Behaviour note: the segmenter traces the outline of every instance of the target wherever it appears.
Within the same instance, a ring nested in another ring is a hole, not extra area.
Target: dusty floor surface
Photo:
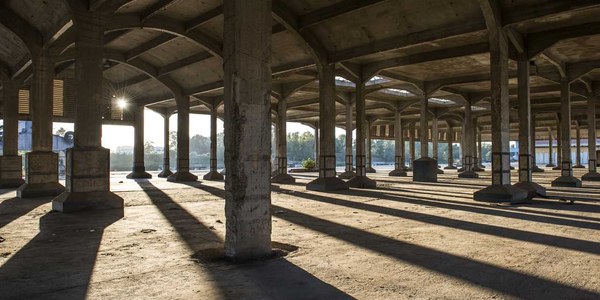
[[[479,180],[458,180],[455,170],[441,176],[438,184],[413,184],[410,178],[391,178],[382,171],[371,176],[378,181],[378,188],[371,190],[351,190],[339,193],[307,192],[303,186],[317,174],[296,174],[296,185],[272,185],[273,241],[299,247],[285,257],[235,266],[215,259],[210,249],[221,248],[224,232],[224,192],[222,183],[206,182],[190,185],[169,183],[162,179],[133,181],[124,179],[124,174],[113,174],[112,189],[125,199],[125,211],[113,211],[64,214],[50,212],[50,199],[14,199],[15,190],[0,190],[0,260],[0,299],[344,299],[348,298],[371,299],[441,298],[448,299],[600,299],[600,185],[586,184],[582,189],[548,189],[552,199],[536,199],[532,204],[513,206],[493,206],[472,201],[472,193],[490,182],[490,171],[484,172]],[[559,171],[548,171],[534,174],[535,180],[547,186]],[[578,200],[572,206],[561,202],[557,198]],[[576,170],[576,175],[581,176],[585,170]]]

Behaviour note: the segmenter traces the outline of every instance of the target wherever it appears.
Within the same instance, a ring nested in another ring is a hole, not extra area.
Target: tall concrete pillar
[[[372,166],[372,143],[371,132],[372,120],[367,118],[366,123],[366,130],[365,128],[366,134],[366,173],[376,173],[376,171]]]
[[[459,178],[478,178],[479,176],[475,171],[474,167],[476,163],[475,160],[474,153],[475,149],[474,122],[472,118],[472,110],[470,101],[465,105],[463,123],[463,131],[462,144],[461,151],[464,157],[462,171],[458,175]]]
[[[135,105],[131,107],[133,113],[134,119],[134,130],[133,165],[132,172],[126,176],[129,179],[145,179],[152,178],[152,175],[145,171],[144,146],[144,106]]]
[[[75,46],[76,51],[75,74],[76,93],[77,97],[76,106],[74,147],[66,150],[66,191],[52,201],[52,206],[54,210],[66,212],[89,209],[107,209],[123,207],[123,199],[110,191],[110,174],[109,170],[110,158],[110,150],[101,146],[102,128],[102,117],[100,113],[104,108],[104,97],[111,97],[108,95],[104,95],[102,86],[103,78],[102,70],[104,38],[104,28],[109,16],[101,16],[93,12],[89,12],[87,6],[78,8],[73,7],[74,27],[76,33]]]
[[[553,151],[553,136],[551,127],[548,127],[548,153],[549,157],[548,160],[548,164],[545,166],[552,168],[557,166],[552,162],[554,162]]]
[[[477,118],[473,118],[473,144],[472,142],[473,149],[472,153],[474,153],[473,160],[473,170],[477,172],[481,172],[485,171],[481,164],[482,160],[481,155],[482,157],[482,147],[481,143],[482,139],[481,133],[481,129],[478,125],[478,120]]]
[[[533,158],[531,154],[531,137],[532,133],[531,122],[532,116],[531,112],[530,89],[530,64],[528,59],[525,57],[518,60],[518,103],[519,125],[519,161],[518,172],[519,180],[514,186],[527,191],[529,200],[538,195],[542,196],[546,196],[546,189],[532,180],[532,172]]]
[[[444,174],[443,169],[442,171],[439,167],[439,162],[438,157],[439,153],[438,144],[439,137],[438,120],[437,116],[432,117],[432,127],[431,125],[432,131],[432,158],[436,161],[437,173],[438,174]]]
[[[197,181],[198,177],[189,172],[189,115],[190,107],[189,96],[183,96],[177,95],[175,99],[177,107],[177,120],[178,124],[177,131],[177,171],[173,174],[167,177],[167,180],[171,182],[190,182]],[[226,172],[231,172],[228,168]],[[270,123],[268,128],[270,132]]]
[[[421,157],[413,162],[413,181],[422,182],[437,182],[438,167],[437,161],[429,157],[429,141],[428,137],[429,119],[429,111],[428,107],[429,101],[429,95],[425,87],[421,101],[419,134],[420,142]]]
[[[453,147],[454,133],[452,125],[448,121],[447,125],[448,125],[447,133],[448,153],[447,151],[448,159],[448,164],[444,169],[452,170],[454,169],[458,169],[454,165],[453,151]]]
[[[580,122],[578,121],[576,121],[576,162],[575,166],[572,167],[575,168],[585,168],[581,163],[581,143],[580,126]]]
[[[52,151],[53,142],[52,137],[53,84],[54,70],[54,64],[46,48],[37,52],[32,53],[32,58],[33,80],[31,89],[30,110],[32,122],[32,152],[25,154],[25,165],[26,175],[25,182],[17,191],[17,197],[24,198],[50,196],[56,196],[62,193],[65,189],[62,185],[58,183],[58,154]]]
[[[588,130],[588,172],[582,176],[582,180],[587,181],[600,181],[600,175],[597,171],[596,138],[596,102],[600,95],[596,96],[591,96],[587,98],[588,106],[587,116]]]
[[[570,83],[568,79],[565,78],[561,80],[561,103],[560,136],[560,140],[561,144],[559,153],[561,153],[561,176],[552,181],[552,186],[563,187],[581,187],[581,180],[573,176],[571,156],[571,114],[570,91]]]
[[[270,95],[271,79],[270,59],[271,53],[271,31],[272,21],[270,0],[224,0],[224,90],[225,162],[227,173],[225,180],[226,199],[225,208],[226,223],[225,244],[225,255],[235,261],[240,261],[267,257],[271,255],[270,173],[271,129]]]
[[[409,160],[409,165],[407,171],[413,171],[413,163],[416,158],[415,136],[416,129],[415,126],[415,122],[411,122],[409,125],[409,154],[410,156],[408,162]]]
[[[482,140],[482,128],[478,126],[477,129],[477,156],[475,168],[475,171],[482,172],[480,171],[485,171],[485,167],[483,165]]]
[[[320,127],[319,146],[319,178],[312,181],[307,184],[306,189],[320,191],[331,191],[348,189],[347,183],[336,176],[335,137],[335,70],[335,66],[324,62],[318,63],[319,75],[319,123]]]
[[[356,174],[353,169],[353,165],[352,142],[352,131],[353,127],[352,116],[352,102],[348,101],[345,106],[346,106],[346,126],[345,155],[346,153],[345,160],[345,168],[346,166],[345,172],[339,175],[340,178],[345,179],[349,179],[357,175]]]
[[[401,111],[396,109],[395,118],[394,128],[395,144],[395,169],[391,171],[388,175],[391,176],[395,176],[402,177],[407,176],[406,167],[404,161],[404,155],[405,151],[404,142],[402,134],[402,128]]]
[[[356,85],[356,97],[355,101],[356,105],[356,159],[357,163],[356,170],[356,176],[349,180],[347,183],[349,187],[360,188],[372,188],[376,187],[376,182],[365,175],[369,173],[370,161],[370,130],[371,122],[366,118],[365,95],[365,80],[360,77]],[[367,148],[365,152],[365,134],[367,138]],[[368,155],[365,160],[366,153]]]
[[[287,126],[286,128],[287,120],[287,97],[283,97],[279,99],[278,106],[276,133],[277,137],[277,174],[271,178],[271,182],[276,183],[295,183],[295,178],[291,176],[287,173]]]
[[[562,146],[561,123],[561,119],[560,114],[558,114],[557,121],[556,139],[557,143],[556,150],[556,166],[551,169],[556,170],[561,170],[562,166],[561,167],[562,157],[562,150],[561,152]]]
[[[544,170],[538,167],[537,163],[536,148],[536,118],[534,113],[532,111],[531,116],[531,134],[530,145],[532,161],[532,173],[539,173],[544,172]]]
[[[164,122],[163,129],[164,148],[163,153],[163,169],[157,176],[160,178],[166,178],[173,174],[170,168],[170,131],[169,127],[170,127],[169,121],[171,114],[169,113],[161,114]]]
[[[217,165],[217,113],[218,107],[215,103],[210,109],[211,110],[210,121],[210,168],[208,173],[203,176],[203,180],[216,181],[222,181],[225,177],[220,173],[218,172]]]
[[[490,6],[488,1],[479,1],[480,5],[486,19],[490,49],[491,112],[492,152],[492,184],[485,188],[474,193],[474,200],[478,201],[495,202],[519,202],[524,201],[527,197],[527,192],[523,190],[510,185],[509,120],[510,105],[509,100],[508,75],[509,71],[508,64],[508,38],[499,21],[494,19],[494,8]]]
[[[0,158],[0,188],[13,188],[21,186],[25,182],[22,175],[22,158],[18,154],[18,103],[19,83],[11,80],[5,79],[2,83],[3,123],[3,154]]]
[[[319,131],[319,122],[317,122],[315,123],[314,132],[314,144],[315,164],[315,170],[319,170],[319,160],[320,154],[319,156],[320,147],[319,142],[320,144]]]

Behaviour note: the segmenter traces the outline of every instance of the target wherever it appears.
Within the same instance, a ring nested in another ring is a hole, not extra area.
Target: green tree
[[[154,152],[154,143],[151,141],[145,141],[144,146],[144,152],[145,154],[149,154]]]

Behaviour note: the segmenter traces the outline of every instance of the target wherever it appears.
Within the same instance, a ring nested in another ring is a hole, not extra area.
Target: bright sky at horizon
[[[120,146],[133,146],[134,134],[133,126],[115,125],[103,125],[102,142],[103,147],[108,148],[114,151]],[[144,115],[144,133],[146,141],[151,141],[156,146],[163,146],[163,128],[164,122],[162,116],[151,110],[145,108]],[[210,134],[210,115],[190,114],[190,137],[197,134],[208,137]],[[295,122],[287,122],[287,132],[298,132],[302,133],[307,131],[313,133],[314,131],[311,127]],[[74,131],[74,123],[63,123],[55,122],[53,125],[53,134],[62,127],[67,131]],[[169,121],[170,131],[177,131],[177,114],[171,116]],[[223,122],[217,119],[217,133],[223,132]],[[336,135],[345,134],[344,130],[336,127]]]

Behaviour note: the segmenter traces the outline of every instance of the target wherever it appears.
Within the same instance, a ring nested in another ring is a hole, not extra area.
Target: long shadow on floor
[[[22,216],[23,216],[34,210],[36,208],[51,201],[52,198],[45,197],[43,198],[30,198],[26,199],[18,198],[11,198],[0,202],[0,229]]]
[[[570,286],[485,263],[472,260],[433,249],[397,240],[319,218],[296,211],[274,205],[273,209],[279,212],[277,217],[312,230],[318,231],[362,248],[380,253],[393,258],[476,285],[485,287],[503,293],[526,299],[598,299],[600,295],[594,292]]]
[[[374,212],[411,220],[414,220],[431,224],[478,233],[538,244],[551,246],[593,254],[600,255],[600,243],[570,238],[538,233],[492,225],[483,224],[433,215],[384,207],[365,203],[351,201],[296,191],[293,196],[320,202]],[[357,191],[354,190],[350,192],[355,196]],[[399,197],[389,197],[390,201]],[[387,199],[382,195],[381,199]],[[374,195],[370,194],[371,198]]]
[[[189,247],[196,253],[195,257],[200,259],[203,269],[208,271],[219,287],[223,297],[229,299],[249,298],[286,299],[353,299],[349,295],[328,284],[283,258],[275,258],[264,261],[238,265],[231,265],[224,262],[202,263],[204,250],[216,247],[223,247],[222,238],[187,211],[164,192],[158,189],[150,182],[146,180],[136,180],[142,189],[165,217],[173,226]],[[186,185],[201,189],[221,198],[225,195],[223,190],[198,183],[186,183]]]
[[[48,213],[40,218],[40,232],[29,242],[9,259],[0,269],[0,299],[85,299],[103,234],[105,228],[123,217],[123,209],[85,212],[74,214]]]

